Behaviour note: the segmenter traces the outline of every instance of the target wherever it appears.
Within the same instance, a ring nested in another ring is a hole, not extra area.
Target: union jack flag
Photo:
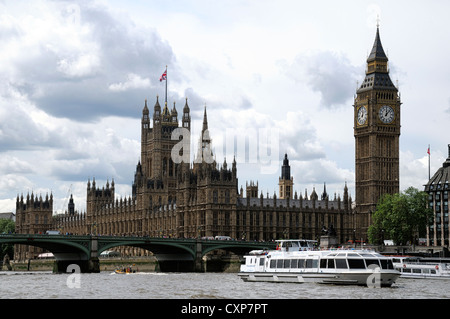
[[[165,72],[160,76],[160,82],[164,80],[166,80],[167,76],[167,70],[163,71]]]

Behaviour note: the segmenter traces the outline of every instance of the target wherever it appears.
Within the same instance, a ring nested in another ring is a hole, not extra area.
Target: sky
[[[14,211],[17,196],[54,194],[54,211],[60,212],[66,209],[70,193],[74,197],[76,209],[85,211],[87,181],[95,179],[100,188],[114,179],[117,198],[130,196],[135,169],[140,157],[140,120],[146,99],[151,113],[158,95],[161,103],[165,95],[165,83],[158,80],[167,66],[168,104],[181,114],[186,98],[191,109],[193,150],[200,134],[205,106],[217,163],[237,161],[238,187],[245,187],[246,182],[257,182],[264,196],[278,194],[278,181],[285,152],[290,160],[295,192],[310,194],[313,188],[321,194],[325,182],[329,195],[342,194],[345,182],[354,197],[354,171],[353,100],[358,85],[364,78],[367,57],[372,47],[378,22],[383,46],[389,58],[390,76],[401,93],[400,180],[401,191],[411,186],[421,189],[428,179],[428,144],[431,148],[431,175],[440,167],[448,155],[450,110],[450,41],[449,2],[445,0],[421,1],[360,1],[245,0],[89,1],[16,1],[0,0],[0,212]],[[249,149],[264,150],[260,142],[267,129],[271,138],[270,168],[262,158],[245,152],[245,147],[226,148],[231,138],[236,144],[245,140]]]

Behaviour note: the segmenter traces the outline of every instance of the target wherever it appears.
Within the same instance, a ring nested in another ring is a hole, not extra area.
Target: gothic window
[[[35,224],[39,224],[39,217],[37,213],[35,216]]]
[[[166,176],[167,166],[167,158],[163,158],[163,164],[162,162],[163,166],[163,176]]]
[[[219,191],[215,190],[213,192],[213,203],[218,203],[218,192]]]
[[[231,191],[227,190],[225,192],[225,203],[230,203],[230,192]]]
[[[173,162],[171,158],[169,160],[169,176],[173,176]]]

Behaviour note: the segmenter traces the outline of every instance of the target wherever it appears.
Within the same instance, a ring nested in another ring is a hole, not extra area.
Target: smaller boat
[[[116,268],[115,273],[118,274],[129,274],[136,273],[136,270],[135,270],[130,267],[123,267],[125,268],[117,269]]]
[[[400,256],[392,257],[392,261],[395,268],[401,273],[400,277],[405,278],[414,278],[443,279],[450,279],[450,259],[441,259],[420,257]]]

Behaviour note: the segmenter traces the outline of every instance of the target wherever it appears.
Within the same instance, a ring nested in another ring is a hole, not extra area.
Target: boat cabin
[[[298,240],[276,240],[277,246],[276,250],[289,252],[296,251],[310,251],[315,249],[317,245],[317,241],[313,240],[298,239]]]

